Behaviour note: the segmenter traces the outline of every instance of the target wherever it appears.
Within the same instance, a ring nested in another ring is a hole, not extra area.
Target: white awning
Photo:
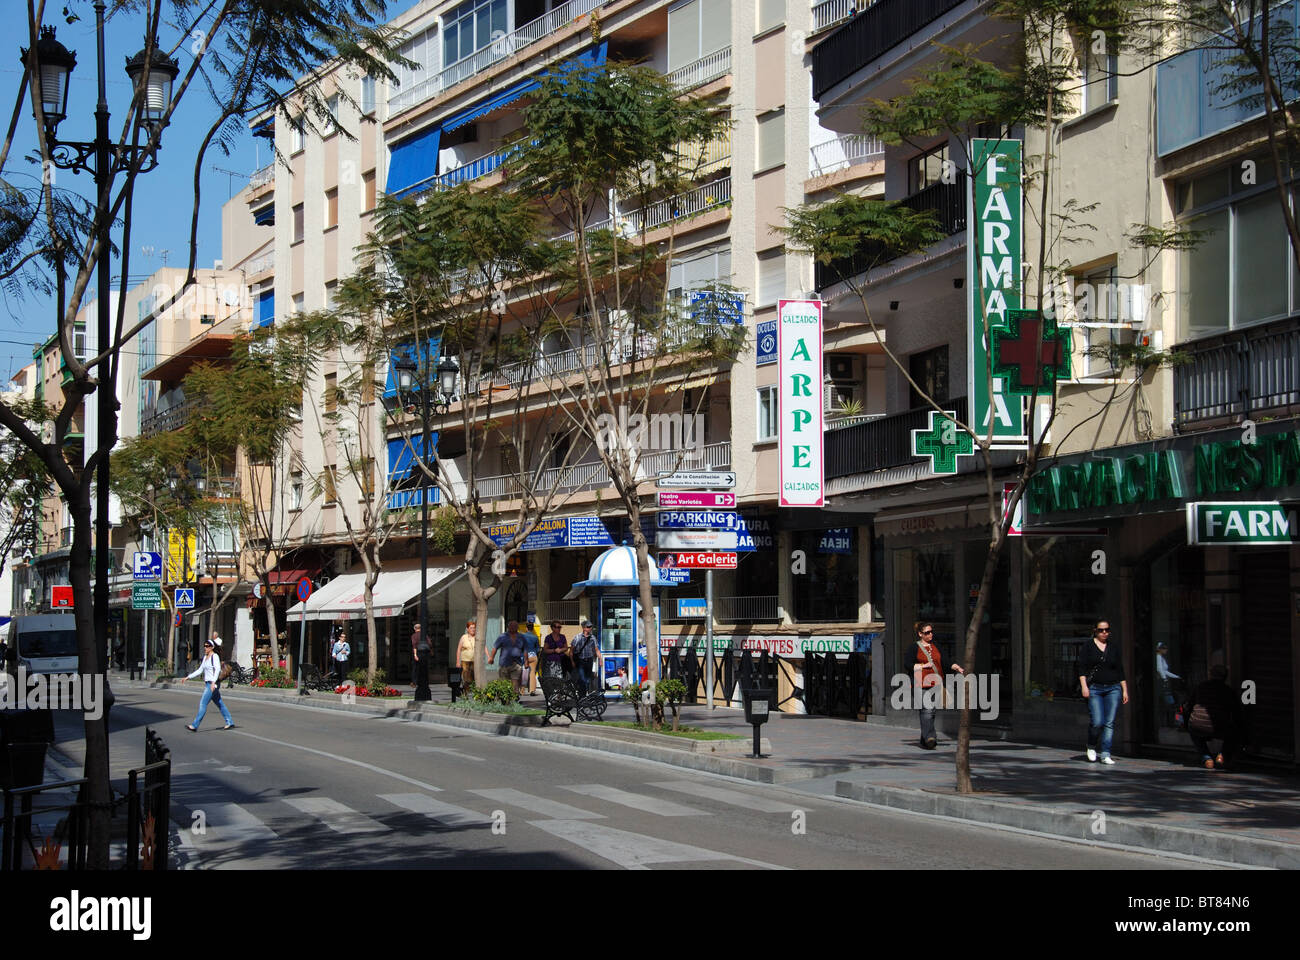
[[[309,598],[305,606],[305,620],[365,619],[365,568],[355,568],[346,574],[336,577]],[[417,598],[420,592],[421,569],[382,570],[373,588],[373,607],[376,618],[398,617],[408,604]],[[427,585],[431,589],[464,571],[463,563],[444,563],[427,567]],[[286,616],[290,623],[296,618],[303,617],[303,606],[301,602],[288,609]]]

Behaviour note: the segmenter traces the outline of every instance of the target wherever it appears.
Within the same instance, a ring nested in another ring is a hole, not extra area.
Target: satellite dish
[[[239,305],[240,297],[239,292],[233,288],[227,288],[223,294],[223,299],[226,305],[234,307]]]

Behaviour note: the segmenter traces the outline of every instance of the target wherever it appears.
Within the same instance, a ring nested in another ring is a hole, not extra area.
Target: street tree
[[[665,76],[648,68],[616,64],[602,67],[574,66],[543,77],[535,100],[526,107],[508,182],[564,231],[554,242],[562,252],[551,275],[541,322],[523,325],[539,355],[558,344],[580,358],[576,364],[539,363],[536,375],[548,383],[575,433],[591,443],[614,489],[616,505],[624,510],[637,560],[641,636],[657,637],[649,567],[649,547],[641,526],[643,488],[661,473],[674,472],[704,437],[682,435],[696,424],[711,387],[720,381],[745,342],[744,301],[727,283],[715,283],[688,303],[670,291],[670,272],[680,220],[721,208],[729,199],[722,182],[709,182],[704,168],[709,146],[723,138],[731,122],[725,110],[711,100],[682,95]],[[675,416],[678,436],[652,456],[645,427],[656,417]],[[659,656],[651,647],[649,679],[659,679]]]

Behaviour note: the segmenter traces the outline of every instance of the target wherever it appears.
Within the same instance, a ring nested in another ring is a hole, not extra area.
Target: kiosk
[[[639,590],[635,549],[627,544],[607,549],[592,563],[587,580],[574,583],[568,597],[572,599],[589,588],[592,592],[592,614],[603,660],[602,691],[618,695],[625,684],[641,682],[647,671],[648,657],[657,655],[660,648],[660,608],[657,596],[655,603],[655,635],[651,638],[641,637]],[[648,557],[651,587],[656,590],[673,585],[671,581],[663,580],[653,556]]]

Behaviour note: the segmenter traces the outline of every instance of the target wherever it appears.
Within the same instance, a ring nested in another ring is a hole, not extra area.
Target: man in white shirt
[[[220,674],[220,659],[216,651],[221,642],[214,631],[213,638],[205,642],[205,655],[200,667],[184,679],[192,679],[202,674],[205,686],[197,714],[192,724],[187,725],[186,729],[195,733],[206,712],[209,702],[215,700],[225,721],[225,729],[230,729],[234,726],[232,717],[221,698],[217,685]]]
[[[332,649],[332,656],[335,662],[336,669],[340,683],[347,679],[347,668],[350,655],[350,646],[340,629]]]

